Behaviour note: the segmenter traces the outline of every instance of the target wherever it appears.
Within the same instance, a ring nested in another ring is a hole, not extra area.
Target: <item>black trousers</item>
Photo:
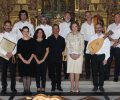
[[[91,74],[91,55],[90,54],[86,54],[85,51],[86,53],[86,49],[88,42],[86,41],[84,41],[85,48],[84,51],[85,63],[85,66],[86,78],[90,78]]]
[[[37,88],[41,88],[39,87],[45,88],[46,84],[46,78],[47,66],[46,62],[41,63],[43,64],[36,64],[36,84]],[[40,80],[41,82],[41,87],[40,84]]]
[[[113,62],[114,53],[114,49],[115,48],[111,47],[110,52],[110,56],[108,60],[106,65],[105,66],[106,70],[105,75],[105,79],[109,79],[110,75],[110,71],[112,60]]]
[[[114,79],[117,79],[117,81],[120,73],[120,48],[116,48],[118,47],[114,48],[114,52],[115,62],[115,66],[114,75]]]
[[[7,86],[7,70],[9,66],[11,80],[11,90],[14,90],[15,89],[16,81],[16,64],[13,64],[11,59],[8,61],[0,57],[0,62],[1,66],[0,64],[1,68],[1,75],[2,89],[5,90],[6,90]]]
[[[91,58],[91,65],[92,71],[93,81],[93,85],[97,87],[99,86],[103,86],[104,84],[104,73],[105,69],[103,63],[105,56],[106,55],[103,54],[99,55],[92,55]]]
[[[69,74],[67,72],[67,61],[63,61],[62,64],[63,62],[62,66],[63,64],[63,71],[66,78],[70,77],[69,76]]]
[[[51,82],[52,87],[56,87],[57,84],[58,87],[61,86],[61,73],[62,65],[62,61],[60,62],[48,62],[48,73],[50,78],[52,82],[52,84]]]

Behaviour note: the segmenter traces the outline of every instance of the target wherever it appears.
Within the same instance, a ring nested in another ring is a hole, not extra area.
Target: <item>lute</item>
[[[96,39],[90,42],[88,46],[88,50],[92,53],[94,54],[98,52],[101,48],[104,42],[104,41],[108,36],[113,34],[113,32],[111,30],[107,33],[106,33],[104,37]]]

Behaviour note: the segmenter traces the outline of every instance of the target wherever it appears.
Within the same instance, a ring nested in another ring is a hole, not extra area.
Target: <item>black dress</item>
[[[43,63],[39,64],[36,63],[35,66],[36,64],[36,75],[35,73],[36,77],[36,82],[37,88],[40,88],[40,80],[41,78],[41,82],[42,88],[45,88],[46,80],[46,74],[47,70],[46,59]],[[39,60],[42,60],[46,52],[46,48],[48,48],[48,45],[47,40],[44,40],[40,41],[36,41],[35,44],[35,51],[34,49],[35,53],[35,54]]]
[[[30,58],[31,54],[35,53],[34,52],[34,42],[35,44],[34,39],[30,38],[29,40],[23,40],[22,38],[20,39],[19,40],[17,44],[17,54],[21,54],[24,59],[27,60]],[[19,74],[21,77],[26,76],[33,76],[34,74],[34,66],[33,63],[34,65],[33,59],[30,64],[27,64],[23,63],[19,58],[18,61]]]
[[[45,40],[39,41],[37,41],[36,39],[35,44],[34,50],[35,48],[34,52],[38,59],[41,60],[42,60],[46,52],[46,48],[48,48],[48,44],[46,38]]]

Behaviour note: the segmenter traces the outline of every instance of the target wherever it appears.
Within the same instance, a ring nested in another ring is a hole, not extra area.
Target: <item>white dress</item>
[[[82,35],[78,33],[79,34],[74,35],[73,33],[69,33],[67,36],[66,41],[67,55],[67,73],[76,73],[81,74],[82,73],[83,61],[83,56],[84,44],[84,40]],[[76,60],[72,59],[70,56],[70,54],[80,54],[80,57]]]

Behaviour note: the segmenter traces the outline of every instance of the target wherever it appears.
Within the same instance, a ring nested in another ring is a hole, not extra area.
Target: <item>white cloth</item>
[[[85,41],[89,41],[91,37],[95,34],[94,26],[93,22],[91,25],[86,22],[84,22],[81,27],[80,34],[83,34],[84,35],[84,39]]]
[[[23,36],[20,30],[21,29],[25,26],[27,26],[29,29],[30,37],[33,37],[34,33],[34,28],[32,24],[27,21],[24,22],[20,21],[16,23],[15,24],[12,30],[16,35],[18,40],[23,37]]]
[[[17,40],[16,35],[14,35],[12,31],[10,32],[8,32],[0,33],[0,43],[4,37],[5,38],[17,44]],[[7,53],[5,50],[0,47],[0,52],[2,55],[6,55]],[[16,47],[15,47],[12,53],[13,55],[16,54]]]
[[[74,35],[71,33],[69,33],[66,38],[66,42],[67,54],[67,73],[80,73],[78,74],[82,73],[83,60],[83,56],[84,44],[83,36],[82,35],[78,33],[79,34]],[[77,60],[73,60],[70,56],[70,54],[80,54],[80,56]]]
[[[84,47],[84,43],[83,36],[80,34],[79,33],[75,35],[73,33],[69,33],[66,38],[66,43],[67,53],[70,54],[83,54]]]
[[[60,30],[59,34],[63,37],[66,38],[67,34],[71,32],[70,26],[71,22],[67,23],[68,22],[63,22],[59,24]]]
[[[36,27],[36,31],[38,28],[42,28],[44,31],[46,36],[46,40],[52,33],[52,27],[49,25],[44,25],[42,24]]]
[[[107,60],[110,56],[110,42],[108,38],[107,37],[104,41],[104,42],[101,48],[96,54],[105,54],[105,60]],[[100,36],[98,36],[97,32],[95,35],[93,35],[88,43],[86,51],[86,53],[88,53],[89,55],[90,51],[88,50],[88,46],[90,43],[91,42],[96,39],[104,37],[103,33],[102,35],[102,32]]]
[[[118,25],[117,26],[114,22],[112,25],[111,23],[108,27],[107,32],[111,30],[111,32],[112,30],[114,34],[111,35],[111,38],[114,39],[119,39],[120,37],[120,24]],[[120,49],[120,44],[115,47],[119,47]],[[111,42],[111,47],[113,44],[113,42]]]

